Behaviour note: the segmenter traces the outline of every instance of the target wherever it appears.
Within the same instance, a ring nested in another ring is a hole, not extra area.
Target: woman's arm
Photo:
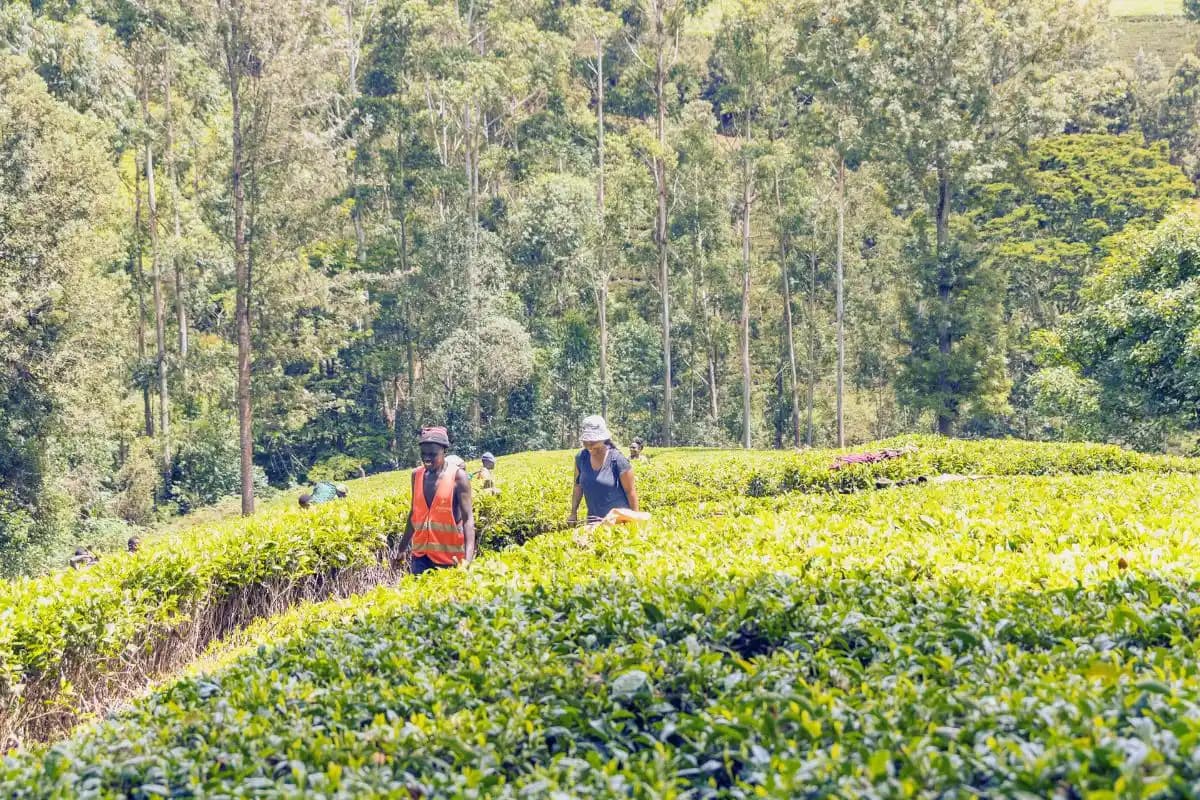
[[[575,525],[578,520],[578,511],[583,495],[577,462],[574,469],[574,482],[573,486],[571,512],[567,520],[568,525]]]
[[[636,490],[634,471],[630,468],[620,475],[620,481],[629,502],[630,509],[634,511],[639,511],[639,503]]]

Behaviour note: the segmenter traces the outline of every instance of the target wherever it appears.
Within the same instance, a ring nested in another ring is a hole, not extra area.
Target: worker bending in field
[[[485,452],[481,457],[482,466],[472,477],[473,480],[478,480],[481,487],[481,493],[493,495],[499,494],[499,490],[496,484],[494,472],[496,465],[495,456],[490,452]]]
[[[89,547],[76,547],[73,556],[67,561],[72,569],[79,569],[89,567],[99,563],[100,558]]]
[[[617,448],[603,418],[597,415],[583,419],[581,434],[582,449],[575,458],[574,482],[571,511],[567,523],[572,526],[578,523],[578,510],[581,500],[586,500],[589,523],[597,524],[607,521],[623,521],[643,518],[639,511],[635,480],[631,463]]]
[[[310,493],[302,494],[299,498],[299,503],[302,508],[306,508],[338,499],[345,498],[348,494],[348,490],[345,484],[336,484],[326,481],[321,481],[316,483]]]
[[[404,534],[397,547],[397,554],[403,554],[411,545],[413,574],[470,563],[475,557],[476,547],[471,484],[466,472],[456,464],[447,463],[446,452],[450,446],[447,431],[442,426],[422,429],[419,443],[422,466],[414,470],[412,482],[412,503]]]

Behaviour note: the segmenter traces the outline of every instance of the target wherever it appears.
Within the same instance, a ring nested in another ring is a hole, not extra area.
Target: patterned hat
[[[450,444],[447,431],[445,427],[437,426],[423,428],[419,440],[419,444],[432,443],[448,448]]]
[[[601,442],[606,441],[612,438],[611,434],[603,417],[599,415],[593,415],[587,417],[582,421],[580,439],[585,442]]]

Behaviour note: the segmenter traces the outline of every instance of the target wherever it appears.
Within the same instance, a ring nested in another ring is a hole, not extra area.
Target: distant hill
[[[1110,11],[1113,17],[1168,16],[1178,16],[1183,14],[1183,5],[1182,0],[1111,0]]]
[[[1139,51],[1158,56],[1166,67],[1171,68],[1182,55],[1195,49],[1200,39],[1200,25],[1187,20],[1183,15],[1182,0],[1112,0],[1110,7],[1114,55],[1120,60],[1130,62],[1135,60]]]

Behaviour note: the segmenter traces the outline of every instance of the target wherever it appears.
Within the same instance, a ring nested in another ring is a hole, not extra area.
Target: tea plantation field
[[[1195,639],[1200,629],[1200,461],[1134,455],[1113,448],[920,439],[916,456],[830,473],[831,454],[671,452],[642,469],[643,491],[656,516],[645,526],[580,535],[555,529],[565,510],[562,454],[526,455],[500,466],[505,493],[480,510],[492,548],[471,568],[406,579],[346,599],[298,606],[227,637],[188,671],[61,741],[12,753],[0,767],[0,798],[127,797],[1190,797],[1200,785],[1200,676]],[[898,478],[945,472],[977,474],[979,479],[874,490],[876,475]],[[390,494],[379,477],[378,495],[358,491],[342,512],[351,525],[377,526],[363,512]],[[43,674],[19,647],[10,644],[4,661],[27,682]],[[94,576],[90,591],[136,570]],[[317,517],[285,517],[297,525],[317,525]],[[20,615],[10,611],[0,622],[9,629]]]

